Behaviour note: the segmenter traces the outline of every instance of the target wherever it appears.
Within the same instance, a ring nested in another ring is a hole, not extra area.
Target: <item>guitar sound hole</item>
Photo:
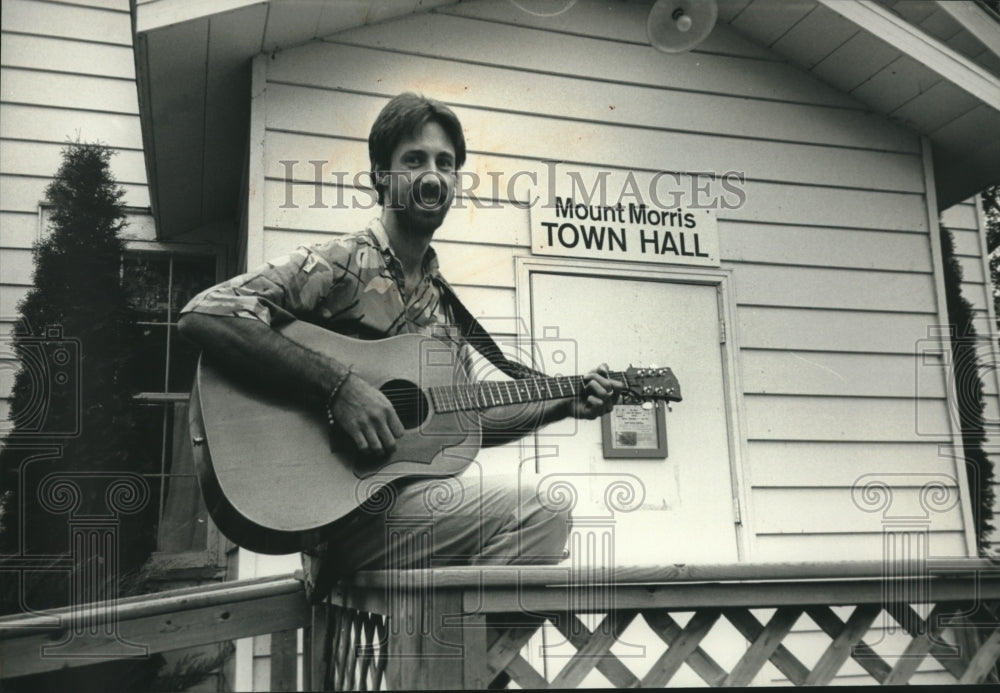
[[[414,429],[424,422],[428,413],[428,404],[425,394],[413,383],[402,380],[393,380],[387,382],[381,387],[381,391],[391,402],[401,422],[406,429]]]

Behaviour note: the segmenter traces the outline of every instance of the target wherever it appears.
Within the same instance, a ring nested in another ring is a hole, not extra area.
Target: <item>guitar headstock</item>
[[[670,368],[665,367],[649,368],[630,366],[625,373],[627,389],[627,394],[640,400],[664,400],[670,402],[681,402],[682,398],[680,384]]]

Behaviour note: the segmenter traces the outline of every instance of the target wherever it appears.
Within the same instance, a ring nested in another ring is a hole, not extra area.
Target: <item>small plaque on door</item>
[[[633,458],[663,459],[667,458],[666,407],[658,402],[640,405],[620,404],[611,412],[602,417],[603,450],[605,458]]]

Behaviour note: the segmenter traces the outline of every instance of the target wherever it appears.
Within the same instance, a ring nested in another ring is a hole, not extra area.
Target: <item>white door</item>
[[[543,430],[536,438],[539,471],[545,478],[571,481],[578,495],[574,549],[577,563],[625,565],[734,562],[738,560],[736,517],[724,370],[724,341],[718,285],[615,278],[546,268],[529,272],[531,326],[542,368],[552,375],[578,370],[582,373],[605,361],[614,370],[623,370],[629,365],[670,366],[680,383],[683,399],[666,412],[667,459],[605,459],[600,421],[562,421]],[[629,487],[639,488],[633,499]]]

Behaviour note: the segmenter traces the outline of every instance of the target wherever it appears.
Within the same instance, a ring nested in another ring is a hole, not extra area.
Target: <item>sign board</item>
[[[620,404],[602,418],[602,435],[604,458],[658,458],[663,459],[667,457],[667,446],[665,413],[666,407],[662,405],[642,405]]]
[[[538,196],[535,200],[547,200],[544,204],[533,204],[531,211],[531,248],[534,255],[718,267],[720,263],[718,230],[715,207],[695,205],[685,194],[664,195],[644,194],[640,186],[634,192],[607,187],[605,179],[581,182],[581,174],[576,170],[571,176],[555,176],[545,196]],[[682,180],[688,177],[675,175],[673,180]],[[604,195],[592,194],[600,188]],[[697,182],[685,187],[696,189]]]

